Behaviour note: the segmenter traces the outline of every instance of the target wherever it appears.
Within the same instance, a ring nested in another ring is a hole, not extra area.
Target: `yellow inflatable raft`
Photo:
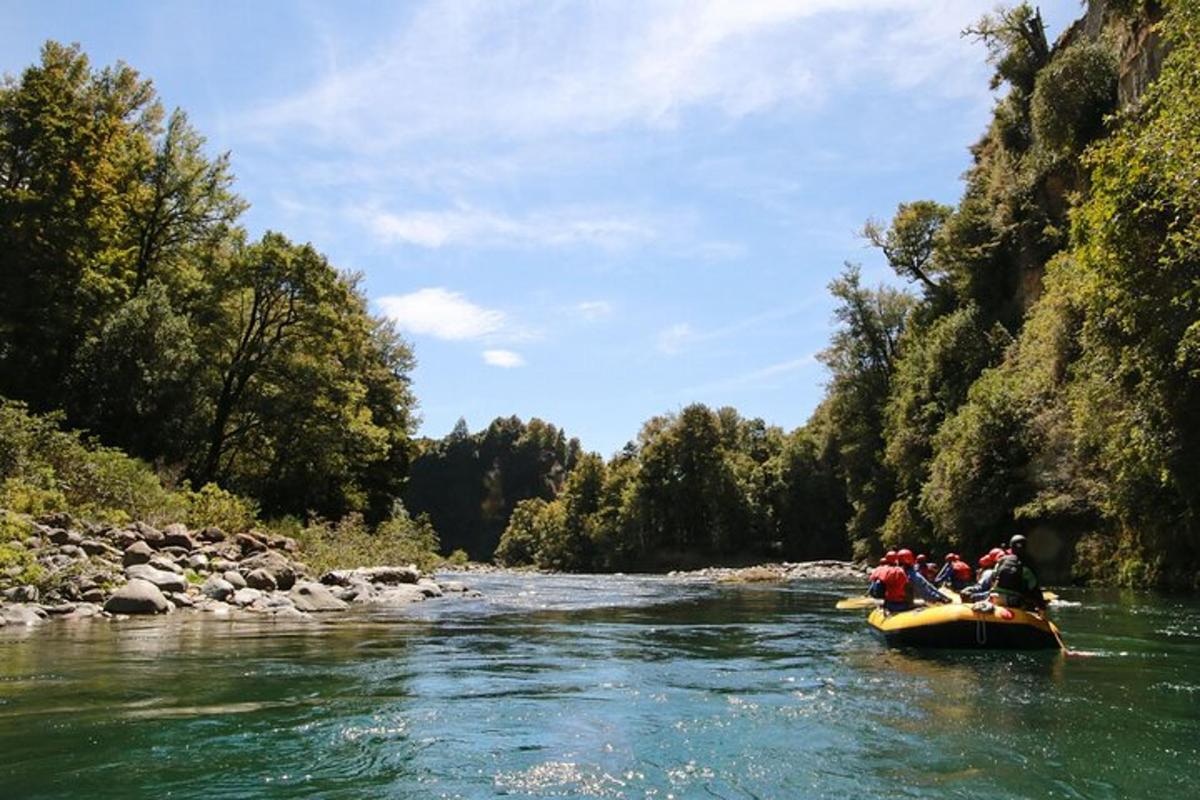
[[[1057,628],[1041,614],[1017,609],[998,606],[979,611],[972,605],[954,603],[920,607],[907,611],[889,614],[881,608],[872,612],[867,619],[871,629],[890,646],[904,646],[938,648],[1057,649],[1062,647]]]

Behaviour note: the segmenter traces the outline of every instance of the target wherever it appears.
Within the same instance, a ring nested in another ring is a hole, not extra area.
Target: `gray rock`
[[[167,595],[167,598],[178,608],[190,608],[194,607],[195,603],[191,597],[184,593],[172,592]]]
[[[305,620],[310,619],[309,615],[292,606],[287,606],[274,609],[272,613],[273,618],[277,620]]]
[[[246,582],[249,587],[263,591],[273,591],[278,587],[274,578],[270,573],[263,569],[255,569],[246,574]]]
[[[125,567],[149,563],[154,554],[152,548],[144,541],[138,540],[125,549],[122,560]]]
[[[37,603],[40,598],[40,591],[36,586],[30,585],[23,585],[9,589],[4,592],[5,599],[15,603]]]
[[[403,584],[394,587],[390,587],[370,598],[369,602],[373,605],[396,607],[422,602],[426,599],[426,595],[418,586],[410,584]]]
[[[209,566],[209,560],[207,556],[201,553],[194,553],[188,557],[186,561],[187,567],[198,572],[207,570]]]
[[[239,567],[242,572],[261,570],[269,574],[278,588],[285,591],[291,589],[297,580],[297,570],[291,561],[285,556],[272,550],[250,556],[242,560]],[[247,578],[249,583],[249,574]]]
[[[93,603],[79,603],[72,612],[64,617],[65,620],[70,621],[90,619],[100,614],[102,610],[101,606]]]
[[[181,547],[188,551],[195,549],[196,543],[187,530],[186,526],[177,523],[169,525],[163,529],[164,539],[164,545],[168,547]]]
[[[464,584],[457,581],[446,581],[439,584],[443,592],[448,593],[465,593],[470,589]]]
[[[247,588],[247,582],[241,573],[236,570],[228,570],[223,573],[222,578],[234,586],[235,590]]]
[[[250,588],[237,589],[230,601],[235,605],[243,607],[250,605],[262,597],[262,592],[258,590]]]
[[[81,600],[87,604],[103,604],[106,598],[104,590],[98,587],[81,592]]]
[[[297,583],[290,592],[290,596],[297,609],[307,612],[323,612],[342,611],[348,608],[347,604],[335,596],[328,587],[318,583],[304,581]]]
[[[419,590],[427,597],[432,598],[442,597],[443,593],[440,587],[434,581],[427,579],[421,579],[416,585]]]
[[[112,543],[121,550],[127,550],[132,544],[142,541],[136,532],[128,530],[115,530],[110,533],[109,538]]]
[[[224,601],[233,595],[236,590],[232,583],[214,575],[209,577],[201,587],[201,591],[203,595],[209,598],[220,601]]]
[[[415,584],[421,579],[421,572],[413,565],[405,566],[383,566],[364,568],[354,571],[372,583],[377,584],[381,583],[390,585],[403,584]]]
[[[277,550],[282,550],[289,553],[294,553],[298,551],[298,543],[292,538],[284,536],[275,536],[268,539],[268,546]]]
[[[160,553],[150,559],[149,565],[156,569],[183,574],[183,569],[175,560]]]
[[[58,545],[77,545],[83,541],[83,537],[77,532],[60,528],[50,530],[48,537],[51,542]]]
[[[149,565],[134,565],[126,569],[126,576],[132,580],[140,580],[148,582],[165,592],[185,592],[187,588],[187,582],[181,575],[168,571],[156,569]]]
[[[105,555],[119,557],[122,553],[109,544],[93,539],[85,539],[80,543],[79,547],[90,556],[103,556]]]
[[[251,534],[245,533],[236,535],[235,540],[243,555],[249,555],[265,551],[269,548],[265,541]]]
[[[67,602],[54,605],[44,605],[40,607],[48,614],[52,616],[63,616],[71,613],[75,611],[78,606],[74,603]]]
[[[229,571],[237,571],[239,566],[238,562],[219,558],[210,559],[209,568],[213,573],[223,573]]]
[[[165,538],[161,531],[142,522],[135,522],[130,528],[138,535],[140,539],[148,543],[153,549],[162,546]]]
[[[227,538],[225,532],[220,528],[213,526],[209,526],[199,531],[196,535],[201,541],[206,542],[214,543],[223,541]]]
[[[156,585],[143,579],[133,578],[127,584],[116,591],[107,601],[104,606],[104,611],[115,614],[152,614],[165,613],[173,607]]]
[[[80,558],[86,558],[86,554],[84,552],[79,546],[72,544],[64,544],[59,547],[59,552],[63,555],[70,557],[72,560],[76,560]]]
[[[7,605],[0,608],[0,616],[10,625],[20,625],[31,626],[40,624],[45,621],[47,615],[45,611],[39,607],[31,605]]]

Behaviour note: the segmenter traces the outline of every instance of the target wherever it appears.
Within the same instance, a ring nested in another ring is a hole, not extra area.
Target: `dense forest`
[[[203,524],[252,525],[269,518],[338,535],[397,536],[478,559],[570,570],[662,569],[735,561],[872,556],[891,545],[971,552],[1017,531],[1028,533],[1034,555],[1058,578],[1197,588],[1200,579],[1200,131],[1200,10],[1194,3],[1099,2],[1052,44],[1036,11],[1026,4],[996,11],[967,31],[993,65],[997,101],[954,206],[920,198],[900,205],[890,220],[868,220],[860,232],[896,272],[895,285],[867,287],[853,264],[830,284],[838,326],[821,359],[829,373],[825,398],[804,427],[788,432],[727,409],[693,405],[648,421],[630,444],[606,461],[546,421],[500,418],[473,435],[462,422],[444,440],[415,439],[416,403],[408,383],[414,354],[388,323],[370,313],[356,276],[339,271],[314,248],[271,232],[254,241],[238,221],[247,204],[236,193],[227,155],[211,155],[182,111],[166,114],[150,82],[124,64],[96,70],[78,48],[47,43],[38,62],[0,88],[0,507],[16,512],[138,516],[175,513]]]
[[[1080,580],[1197,587],[1200,575],[1200,177],[1200,8],[1190,3],[1091,3],[1088,14],[1051,46],[1039,14],[1026,3],[988,16],[964,33],[981,41],[995,70],[992,88],[1001,90],[990,126],[975,146],[962,197],[956,207],[922,199],[900,205],[890,222],[868,221],[861,232],[911,289],[864,287],[853,265],[831,284],[839,326],[822,359],[830,374],[826,397],[805,428],[786,436],[698,406],[647,424],[638,441],[607,464],[586,456],[554,502],[533,499],[518,506],[496,556],[507,562],[566,568],[614,568],[737,551],[771,550],[790,556],[847,553],[866,558],[896,544],[973,552],[1019,531],[1030,534],[1033,552],[1051,573]]]
[[[39,412],[60,411],[65,423],[157,466],[173,483],[214,484],[254,499],[268,515],[315,513],[332,518],[358,512],[377,522],[389,517],[407,471],[414,406],[407,376],[413,362],[410,349],[383,320],[370,315],[355,276],[340,272],[312,247],[271,232],[252,242],[237,221],[247,204],[234,193],[228,155],[210,156],[182,110],[166,115],[151,83],[123,63],[96,71],[78,48],[47,43],[40,62],[0,87],[0,394]],[[18,477],[30,488],[54,492],[58,476],[25,472]]]

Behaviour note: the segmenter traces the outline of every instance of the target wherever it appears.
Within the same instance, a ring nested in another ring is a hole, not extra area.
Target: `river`
[[[434,601],[403,612],[306,623],[238,622],[180,614],[165,619],[52,625],[29,631],[0,628],[0,798],[429,798],[542,797],[659,798],[1174,798],[1194,796],[1200,759],[1200,602],[1142,594],[1066,590],[1070,605],[1053,610],[1070,646],[1089,654],[972,652],[918,653],[886,650],[868,634],[861,612],[835,612],[834,600],[859,587],[824,583],[728,586],[651,577],[469,575],[484,599]]]

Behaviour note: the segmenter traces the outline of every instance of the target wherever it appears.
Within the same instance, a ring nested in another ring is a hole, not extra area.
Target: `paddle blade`
[[[878,601],[873,598],[864,596],[864,597],[845,598],[837,602],[836,607],[839,610],[857,610],[873,608],[877,605]]]

